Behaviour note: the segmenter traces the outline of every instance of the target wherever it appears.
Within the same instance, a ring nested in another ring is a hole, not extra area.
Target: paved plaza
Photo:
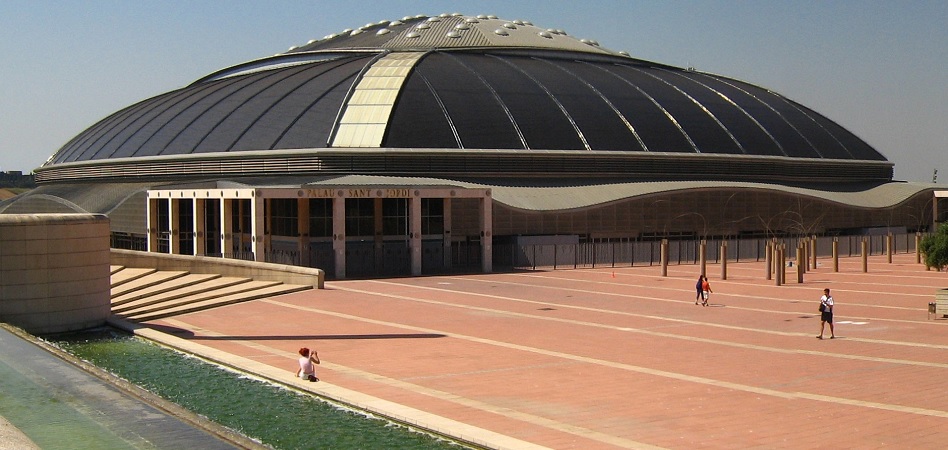
[[[871,257],[865,274],[859,258],[841,258],[838,273],[827,258],[798,285],[794,271],[788,274],[789,284],[778,286],[766,279],[764,262],[729,263],[727,280],[721,280],[719,265],[707,265],[713,292],[709,308],[694,305],[696,265],[671,265],[665,278],[658,266],[586,269],[326,282],[326,290],[310,290],[142,323],[139,332],[236,367],[492,448],[876,448],[942,448],[948,435],[948,321],[927,315],[936,289],[948,287],[948,273],[924,270],[912,254],[898,254],[890,264],[883,255]],[[836,299],[836,340],[819,340],[818,298],[828,286]],[[322,360],[317,384],[294,379],[298,347],[316,347]]]

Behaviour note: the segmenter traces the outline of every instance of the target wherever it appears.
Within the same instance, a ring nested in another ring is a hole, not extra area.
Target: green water
[[[110,328],[91,332],[46,337],[51,341],[73,354],[192,411],[277,449],[460,449],[456,444],[385,421],[332,405],[315,397],[237,373]]]
[[[95,411],[88,411],[80,400],[41,382],[42,378],[30,373],[24,373],[0,361],[0,410],[7,419],[15,424],[36,444],[45,450],[72,449],[94,445],[96,449],[130,449],[134,447],[103,427],[93,419]],[[5,448],[1,441],[0,448]]]

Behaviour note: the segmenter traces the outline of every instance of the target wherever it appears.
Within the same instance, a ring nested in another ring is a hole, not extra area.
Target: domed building
[[[243,258],[320,267],[337,278],[388,273],[421,274],[472,265],[486,271],[511,259],[516,247],[495,253],[494,246],[533,242],[637,242],[671,237],[682,239],[800,235],[839,235],[875,228],[919,230],[931,225],[933,186],[892,181],[893,164],[866,142],[825,116],[763,87],[727,77],[641,60],[557,30],[490,16],[442,15],[373,23],[314,40],[286,52],[219,70],[181,88],[137,103],[108,116],[70,140],[34,172],[39,188],[0,205],[0,212],[95,212],[111,217],[113,246],[161,252]]]

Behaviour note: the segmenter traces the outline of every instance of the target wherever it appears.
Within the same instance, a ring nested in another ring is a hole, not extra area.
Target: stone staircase
[[[111,270],[111,306],[113,314],[119,317],[138,322],[158,319],[222,306],[247,301],[311,289],[314,286],[290,284],[277,281],[259,281],[249,278],[226,276],[214,274],[194,274],[184,271],[161,271],[154,269],[130,268],[112,265]]]

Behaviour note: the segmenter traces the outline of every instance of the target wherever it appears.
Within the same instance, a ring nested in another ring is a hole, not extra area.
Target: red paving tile
[[[865,274],[858,258],[842,258],[838,274],[826,260],[797,285],[795,272],[788,272],[789,283],[781,287],[764,278],[763,263],[728,263],[728,280],[720,280],[720,266],[709,264],[713,307],[693,305],[695,265],[669,266],[668,277],[660,277],[660,267],[631,267],[327,282],[325,290],[300,292],[146,323],[149,327],[177,327],[179,337],[284,370],[290,384],[298,346],[315,346],[324,362],[319,373],[322,381],[549,448],[762,448],[870,447],[935,448],[944,445],[948,423],[948,320],[928,318],[927,305],[948,282],[945,273],[924,270],[911,255],[901,254],[889,265],[884,257],[873,257]],[[824,286],[832,288],[836,303],[837,339],[818,341],[819,315],[816,307]]]

